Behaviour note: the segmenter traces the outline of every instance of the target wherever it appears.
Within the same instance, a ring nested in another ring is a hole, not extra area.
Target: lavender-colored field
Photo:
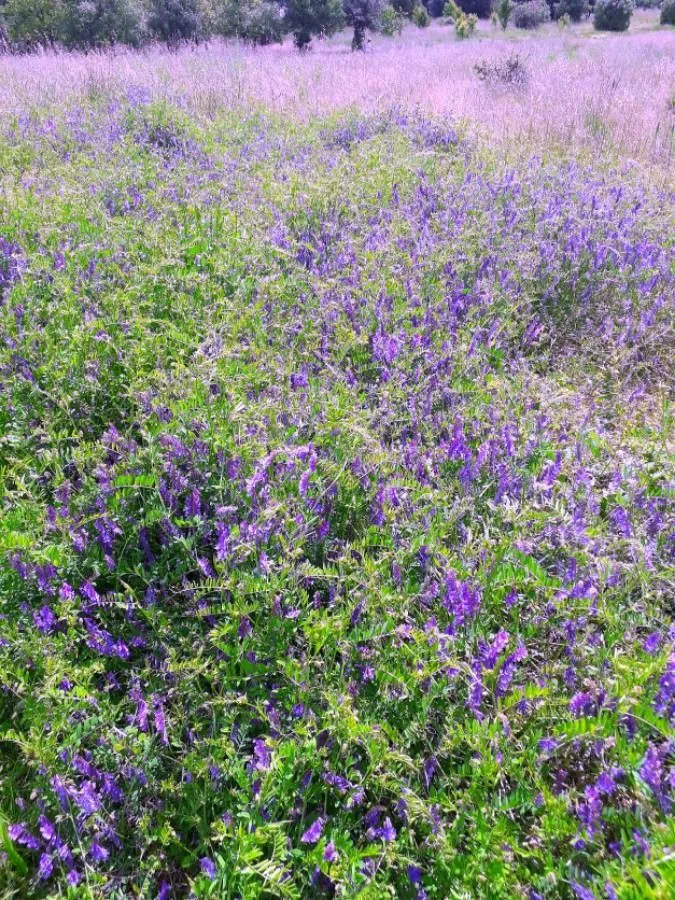
[[[589,25],[501,35],[487,26],[463,44],[439,25],[350,54],[344,34],[301,57],[288,46],[255,51],[215,43],[192,51],[0,57],[0,897],[62,900],[338,898],[428,900],[671,900],[675,892],[675,488],[673,412],[675,292],[672,162],[675,30],[656,27],[656,13],[637,13],[627,35],[593,35]]]
[[[399,39],[374,38],[368,54],[350,54],[347,37],[318,43],[311,53],[300,56],[288,41],[283,47],[253,50],[213,42],[207,47],[175,53],[159,50],[105,54],[0,58],[0,112],[5,115],[20,114],[33,107],[101,96],[121,96],[130,86],[145,86],[153,97],[185,102],[201,114],[214,115],[224,106],[248,110],[259,107],[299,119],[350,108],[372,113],[393,106],[466,120],[490,142],[516,139],[541,147],[616,154],[670,167],[674,157],[675,30],[655,29],[658,13],[637,12],[629,34],[594,33],[588,23],[563,30],[553,24],[533,35],[510,28],[505,36],[488,24],[480,22],[480,40],[457,42],[448,27],[436,26],[424,31],[408,27]],[[481,84],[473,68],[479,60],[498,61],[513,51],[522,57],[527,77],[523,86]]]

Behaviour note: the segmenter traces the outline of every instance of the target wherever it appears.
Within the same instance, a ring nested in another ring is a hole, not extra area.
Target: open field
[[[351,55],[346,36],[319,43],[311,53],[299,56],[288,40],[284,46],[252,51],[215,42],[192,53],[173,54],[162,50],[71,56],[65,66],[59,56],[48,54],[39,59],[0,57],[0,111],[3,115],[22,114],[33,107],[118,97],[133,85],[148,90],[153,98],[185,103],[196,113],[211,116],[223,108],[265,109],[281,115],[304,119],[349,108],[373,113],[392,106],[463,120],[480,131],[488,142],[525,141],[540,148],[620,155],[673,166],[675,117],[675,32],[657,26],[657,13],[638,11],[628,34],[595,33],[587,22],[564,30],[554,24],[534,34],[509,28],[506,34],[481,21],[478,39],[462,42],[453,39],[451,29],[438,25],[423,31],[409,26],[399,39],[374,38],[371,53]],[[473,69],[478,60],[498,60],[514,50],[523,58],[527,81],[521,85],[483,84]]]
[[[217,45],[192,51],[0,58],[0,897],[7,898],[514,898],[671,898],[675,889],[675,538],[672,404],[674,271],[672,165],[675,30],[653,30],[654,14],[644,14],[626,35],[593,37],[586,26],[524,37],[482,30],[479,39],[458,44],[437,26],[349,55],[342,36],[301,57],[286,46],[255,51]],[[499,61],[517,48],[528,75],[523,85],[482,83],[473,69],[478,60]]]

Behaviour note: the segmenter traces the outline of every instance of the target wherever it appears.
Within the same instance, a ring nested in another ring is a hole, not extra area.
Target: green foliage
[[[444,9],[444,15],[447,21],[453,23],[456,35],[458,39],[462,40],[470,37],[475,30],[477,23],[477,18],[474,14],[466,15],[454,0],[447,0]]]
[[[549,7],[544,0],[525,0],[525,2],[516,2],[513,14],[513,22],[516,27],[522,29],[535,29],[546,22],[550,21],[551,16]]]
[[[143,11],[140,0],[62,0],[63,6],[60,34],[60,39],[66,47],[79,49],[98,48],[118,44],[126,44],[139,47],[143,40]]]
[[[498,0],[498,1],[494,8],[497,19],[501,26],[502,30],[506,30],[513,11],[514,5],[510,0]]]
[[[411,21],[419,28],[426,28],[430,23],[430,17],[426,7],[421,4],[417,4],[413,9],[411,17]]]
[[[236,38],[255,46],[264,46],[274,43],[280,43],[283,39],[285,28],[280,6],[273,0],[221,0],[213,8],[211,31],[222,36]]]
[[[308,49],[313,37],[328,36],[339,30],[344,24],[345,19],[341,0],[287,0],[285,7],[284,22],[288,32],[292,34],[296,47],[300,50]]]
[[[660,25],[675,25],[675,0],[663,0],[660,15]]]
[[[61,37],[62,30],[63,6],[61,0],[8,0],[4,10],[4,16],[7,26],[10,39],[15,43],[29,45],[54,45]]]
[[[610,31],[619,32],[626,31],[629,27],[633,9],[632,0],[596,0],[593,10],[593,24],[595,29],[601,31]]]
[[[405,20],[403,14],[398,11],[391,5],[387,4],[383,8],[380,14],[379,25],[379,32],[386,36],[392,37],[401,33],[403,26]]]
[[[364,50],[366,30],[377,30],[382,8],[382,0],[343,0],[343,9],[346,24],[353,29],[353,35],[351,47],[354,52]]]
[[[579,22],[583,18],[589,15],[590,11],[590,6],[588,0],[562,0],[555,7],[555,17],[559,19],[566,15],[570,22]]]
[[[202,34],[202,19],[200,13],[199,0],[150,0],[150,10],[148,20],[148,26],[151,34],[157,39],[165,43],[171,48],[176,48],[183,43],[198,40]]]

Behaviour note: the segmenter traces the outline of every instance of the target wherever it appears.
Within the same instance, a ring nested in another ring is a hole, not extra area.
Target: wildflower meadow
[[[658,9],[643,30],[597,37],[587,25],[520,38],[487,29],[461,44],[436,24],[350,54],[348,37],[337,37],[301,55],[290,44],[253,50],[220,43],[195,48],[0,57],[0,894],[4,898],[429,898],[667,900],[675,894],[675,519],[673,501],[673,135],[675,31],[658,23]]]

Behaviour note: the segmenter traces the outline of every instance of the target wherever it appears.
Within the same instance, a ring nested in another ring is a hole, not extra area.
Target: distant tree
[[[286,0],[284,11],[284,21],[288,32],[292,34],[296,46],[300,51],[308,48],[314,36],[326,36],[336,32],[343,26],[345,19],[341,0]]]
[[[490,17],[492,6],[492,0],[457,0],[457,4],[464,13],[476,15],[479,18],[487,19]]]
[[[141,45],[143,35],[143,11],[138,0],[65,0],[61,24],[61,39],[68,48],[97,48],[117,44]]]
[[[284,21],[280,4],[271,0],[220,0],[214,5],[211,20],[212,31],[225,37],[234,37],[255,45],[264,45],[283,41]]]
[[[425,6],[430,17],[434,18],[438,18],[442,16],[445,3],[445,0],[423,0],[423,5]],[[414,5],[417,6],[417,1]]]
[[[60,0],[8,0],[4,10],[4,17],[11,42],[21,45],[53,45],[60,39],[63,9]]]
[[[199,0],[150,0],[150,12],[148,20],[148,26],[152,35],[164,42],[170,47],[174,48],[187,41],[197,41],[202,35],[202,18],[199,4]]]
[[[409,18],[412,14],[412,12],[416,5],[417,0],[391,0],[391,5],[395,11]]]
[[[344,11],[346,24],[354,29],[351,47],[353,51],[363,50],[365,46],[365,35],[367,30],[376,30],[383,4],[381,0],[343,0]]]

